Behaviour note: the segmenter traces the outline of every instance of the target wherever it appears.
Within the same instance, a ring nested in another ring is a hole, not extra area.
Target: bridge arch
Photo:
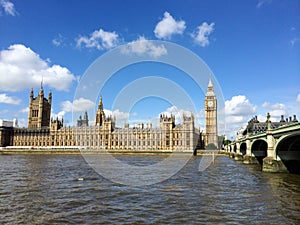
[[[267,153],[268,145],[266,141],[267,140],[261,139],[256,139],[251,145],[251,152],[256,158],[261,165],[263,162],[263,158],[267,157]]]
[[[246,153],[247,146],[245,142],[241,143],[240,147],[240,151],[242,154],[243,155],[247,154]]]
[[[279,156],[282,161],[285,165],[289,172],[294,173],[300,173],[300,130],[299,132],[295,132],[289,135],[285,135],[278,139],[278,140],[275,146],[276,155]]]
[[[281,151],[283,151],[284,147],[287,151],[287,149],[291,149],[291,150],[296,148],[297,146],[297,144],[300,140],[300,130],[299,132],[295,132],[291,134],[281,136],[276,142],[275,147],[276,152]],[[299,147],[298,150],[300,150]]]

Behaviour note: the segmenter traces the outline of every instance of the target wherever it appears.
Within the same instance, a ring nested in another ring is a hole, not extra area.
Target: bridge
[[[273,124],[270,120],[270,114],[268,114],[266,123],[260,123],[256,117],[249,122],[245,131],[239,131],[236,140],[225,146],[225,151],[229,153],[231,157],[235,158],[237,160],[241,160],[247,164],[251,164],[258,163],[262,165],[262,171],[269,172],[288,172],[300,174],[300,124],[294,115],[294,120],[283,120],[283,115],[281,121]]]

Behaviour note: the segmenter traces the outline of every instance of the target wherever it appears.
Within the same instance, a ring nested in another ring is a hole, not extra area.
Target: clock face
[[[212,107],[213,105],[213,101],[208,101],[208,107]]]

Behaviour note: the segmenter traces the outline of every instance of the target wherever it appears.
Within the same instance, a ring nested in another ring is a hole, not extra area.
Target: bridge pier
[[[251,148],[251,142],[249,138],[249,134],[247,134],[246,137],[246,155],[244,155],[243,159],[243,163],[246,164],[259,164],[259,162],[256,157],[252,155]]]
[[[262,171],[265,172],[282,173],[289,173],[288,169],[286,167],[282,161],[281,160],[277,160],[271,157],[267,157],[263,159]]]
[[[249,134],[247,134],[246,137],[246,155],[251,156],[251,142],[249,138]]]
[[[288,173],[288,170],[280,158],[278,159],[275,149],[275,141],[272,130],[270,126],[270,121],[268,117],[268,130],[266,131],[268,148],[267,149],[267,158],[266,156],[263,160],[262,169],[263,172],[280,172],[280,173],[284,172]]]
[[[240,150],[240,143],[238,142],[236,142],[236,153],[233,153],[233,157],[231,158],[235,158],[233,159],[239,161],[243,160],[243,156]]]
[[[259,164],[259,162],[255,156],[249,155],[245,155],[243,161],[244,164]]]
[[[235,154],[234,156],[234,160],[239,161],[243,161],[244,159],[242,154]]]

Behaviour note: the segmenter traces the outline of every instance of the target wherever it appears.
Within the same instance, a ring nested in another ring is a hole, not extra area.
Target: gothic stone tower
[[[101,95],[100,100],[98,106],[98,108],[96,114],[95,126],[103,126],[104,124],[105,118],[105,114],[103,108],[102,97]]]
[[[210,80],[208,85],[208,89],[205,98],[205,108],[206,128],[206,134],[205,147],[209,144],[214,144],[217,148],[218,146],[217,127],[217,100],[214,92],[213,87],[211,80]]]
[[[102,97],[101,95],[100,100],[98,106],[98,108],[96,114],[95,122],[95,126],[99,126],[103,129],[107,131],[113,131],[115,128],[115,124],[116,118],[111,115],[110,114],[107,118],[106,116],[103,107]]]
[[[34,95],[33,88],[30,93],[30,99],[28,117],[28,128],[33,129],[39,129],[47,127],[51,126],[50,125],[51,104],[52,102],[52,94],[50,90],[48,98],[47,100],[44,96],[44,91],[42,85],[39,93],[37,97],[34,97]]]
[[[162,130],[162,148],[165,149],[172,149],[173,143],[172,135],[172,131],[175,126],[175,115],[171,114],[171,116],[169,116],[161,114],[160,117],[160,127]]]

